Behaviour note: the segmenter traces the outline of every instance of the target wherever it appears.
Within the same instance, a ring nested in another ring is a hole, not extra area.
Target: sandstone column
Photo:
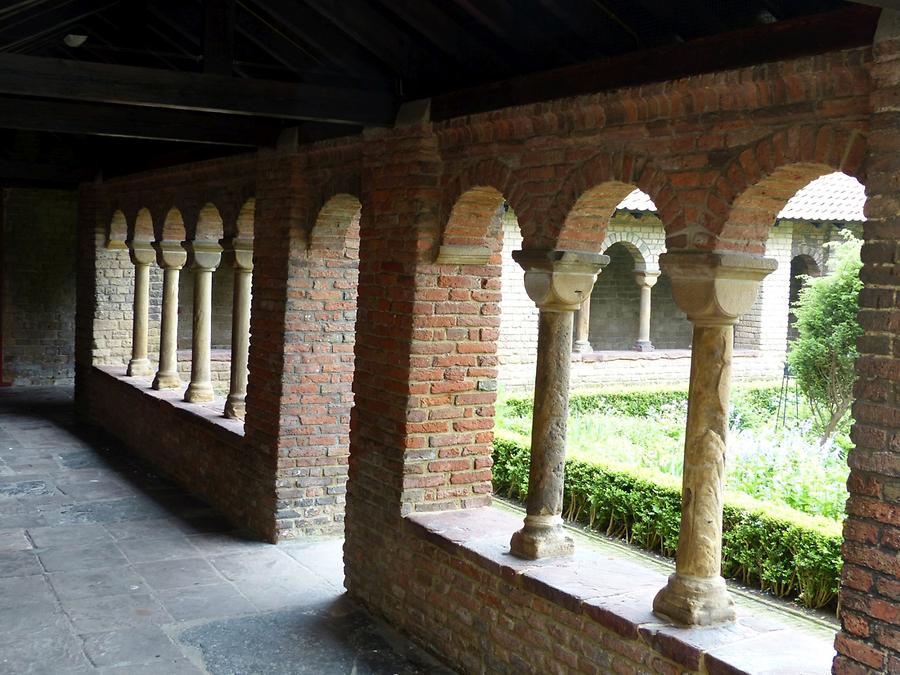
[[[178,242],[154,242],[158,264],[163,268],[163,293],[161,313],[159,367],[152,385],[153,389],[172,389],[181,387],[181,380],[177,370],[178,291],[180,271],[186,262],[187,254]]]
[[[248,244],[234,242],[230,253],[233,257],[234,273],[230,388],[225,407],[225,417],[245,419],[245,403],[248,375],[248,362],[250,327],[251,282],[253,265],[252,250]]]
[[[648,271],[635,271],[635,280],[640,289],[639,324],[638,338],[633,348],[638,351],[651,351],[654,349],[650,339],[651,299],[652,288],[656,283],[660,273]]]
[[[127,376],[149,376],[154,373],[148,358],[149,289],[149,267],[156,257],[151,245],[135,242],[129,242],[129,252],[131,260],[135,267],[134,288],[132,346],[132,353],[127,370]]]
[[[735,617],[733,601],[727,591],[721,572],[722,527],[726,442],[734,323],[753,305],[762,279],[776,268],[776,260],[742,253],[682,252],[662,254],[660,264],[672,281],[674,299],[694,325],[683,477],[682,515],[675,572],[653,601],[654,612],[683,625],[708,625],[730,621]]]
[[[574,351],[578,353],[584,353],[594,351],[589,341],[590,313],[590,309],[591,299],[589,293],[578,310],[575,321],[575,334]]]
[[[525,290],[539,308],[539,324],[527,512],[523,529],[513,534],[510,551],[516,556],[531,559],[570,554],[575,550],[573,540],[565,534],[562,523],[563,486],[573,320],[573,314],[589,296],[597,275],[609,259],[605,255],[569,251],[528,250],[513,252],[513,258],[525,269]]]
[[[211,381],[211,324],[212,302],[212,276],[221,259],[221,246],[216,242],[193,241],[183,244],[190,255],[191,267],[194,277],[192,349],[191,378],[183,400],[190,402],[207,402],[214,400],[214,393]]]

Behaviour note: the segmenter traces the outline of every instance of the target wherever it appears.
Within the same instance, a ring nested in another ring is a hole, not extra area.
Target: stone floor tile
[[[184,655],[159,627],[143,627],[140,628],[88,635],[84,639],[84,652],[93,664],[98,667],[111,666],[135,666],[183,659]]]
[[[257,611],[255,606],[230,583],[211,585],[158,591],[157,596],[164,607],[173,618],[180,621],[220,618],[243,614],[250,614]]]
[[[213,557],[243,553],[251,553],[272,548],[274,545],[249,538],[238,533],[204,533],[188,535],[189,540],[204,557]]]
[[[105,632],[149,625],[158,625],[172,622],[172,617],[159,602],[150,595],[142,592],[142,594],[113,595],[102,597],[92,597],[60,600],[61,605],[73,624],[75,632],[81,635],[98,632]]]
[[[26,550],[30,550],[32,546],[26,535],[26,530],[23,528],[9,528],[5,529],[0,529],[0,552],[6,552]]]
[[[16,551],[0,552],[0,577],[21,577],[38,574],[42,574],[43,570],[35,554],[31,551],[20,550]]]
[[[89,672],[90,663],[83,652],[80,640],[68,633],[61,633],[48,637],[43,637],[16,641],[4,646],[0,653],[0,672],[15,675],[26,673],[30,675],[68,675],[72,673]]]
[[[164,661],[157,663],[137,665],[133,665],[105,668],[101,668],[95,671],[99,675],[208,675],[208,671],[202,670],[197,666],[188,660],[183,659],[172,661]]]
[[[191,586],[221,583],[223,579],[207,561],[201,558],[189,558],[136,564],[132,566],[135,571],[143,576],[151,587],[156,590],[191,587]]]
[[[124,565],[128,562],[125,557],[115,544],[110,543],[103,545],[97,544],[74,547],[56,547],[40,552],[38,556],[44,568],[48,572],[70,571],[84,569],[91,569],[91,570]]]
[[[50,582],[60,599],[70,599],[88,597],[101,597],[106,596],[148,592],[148,586],[142,577],[127,567],[114,567],[98,570],[85,570],[54,573],[49,575]]]
[[[0,610],[0,654],[4,650],[3,646],[15,641],[54,637],[71,632],[71,625],[68,617],[55,603],[49,604],[32,603],[24,606]]]
[[[85,482],[79,481],[59,481],[56,485],[57,489],[64,494],[73,498],[78,501],[88,501],[114,499],[127,497],[133,495],[133,489],[117,480],[95,478]]]
[[[279,548],[292,557],[305,567],[338,586],[343,583],[343,539],[330,538],[318,541],[306,542],[299,544],[290,544]]]
[[[310,573],[307,569],[298,564],[296,560],[282,552],[279,548],[271,547],[257,552],[213,557],[209,560],[217,570],[226,578],[233,581],[237,580],[281,576],[304,575]]]
[[[149,519],[108,523],[102,525],[116,541],[149,538],[156,538],[182,535],[182,529],[174,518],[154,518]]]
[[[188,538],[182,535],[174,535],[161,538],[146,538],[125,540],[118,543],[119,547],[131,563],[138,563],[196,557],[199,553]]]
[[[0,483],[0,503],[4,500],[22,497],[48,495],[54,494],[55,488],[51,482],[44,480],[13,480]]]
[[[45,576],[41,575],[34,575],[25,577],[18,577],[0,578],[0,611],[10,608],[19,607],[30,604],[36,604],[55,605],[55,596]]]
[[[75,525],[29,528],[28,533],[36,548],[43,549],[61,546],[102,545],[111,543],[112,538],[103,526],[92,524],[85,524],[81,525]]]
[[[262,611],[315,606],[331,601],[340,595],[341,590],[318,576],[311,573],[294,575],[287,577],[257,577],[235,581],[235,585],[241,593]]]

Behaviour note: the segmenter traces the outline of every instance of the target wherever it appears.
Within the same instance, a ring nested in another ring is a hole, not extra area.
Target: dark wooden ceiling
[[[445,116],[503,104],[511,91],[510,103],[563,94],[559,81],[573,88],[615,86],[654,76],[638,69],[634,54],[657,54],[657,62],[703,69],[679,51],[685,45],[711,43],[726,67],[747,59],[766,60],[765,36],[777,26],[800,26],[836,11],[868,16],[867,31],[878,12],[836,0],[309,0],[8,0],[0,4],[0,182],[10,183],[14,172],[24,180],[26,166],[54,160],[63,169],[58,182],[66,183],[102,169],[106,175],[274,144],[282,128],[299,125],[303,137],[313,138],[358,132],[364,124],[389,125],[400,102],[426,97],[441,97]],[[552,77],[557,83],[545,89],[529,75],[562,68],[581,75]],[[743,43],[720,38],[733,30],[752,37]],[[729,44],[743,44],[741,58],[725,56]],[[838,38],[824,36],[823,49]],[[594,73],[584,81],[585,63]]]

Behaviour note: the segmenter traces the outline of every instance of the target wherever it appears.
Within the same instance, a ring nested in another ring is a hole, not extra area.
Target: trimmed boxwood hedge
[[[824,518],[810,516],[789,508],[766,504],[742,495],[727,494],[724,509],[723,574],[781,597],[795,597],[802,604],[812,609],[836,604],[841,572],[841,523]],[[670,557],[676,553],[680,520],[681,494],[680,481],[666,475],[569,459],[566,463],[564,513],[567,519],[581,522],[596,530]],[[498,494],[523,500],[527,494],[530,453],[526,439],[505,435],[494,438],[493,489]]]

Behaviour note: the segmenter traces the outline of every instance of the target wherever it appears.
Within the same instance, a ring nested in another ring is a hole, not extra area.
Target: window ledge
[[[820,627],[804,629],[772,617],[775,613],[738,601],[738,619],[734,624],[704,628],[684,628],[669,624],[651,613],[653,595],[666,584],[666,575],[647,564],[615,552],[576,532],[576,552],[573,557],[534,561],[520,560],[509,553],[509,538],[521,525],[521,518],[496,507],[409,515],[404,522],[410,532],[454,556],[465,558],[509,584],[540,597],[575,614],[582,614],[626,640],[633,640],[688,669],[717,675],[764,672],[771,675],[829,674],[834,654],[832,632]]]
[[[657,349],[645,352],[634,350],[601,350],[580,353],[572,352],[572,360],[588,363],[614,361],[618,360],[637,361],[672,360],[691,359],[691,349]],[[758,358],[764,356],[764,353],[758,350],[751,350],[739,349],[734,351],[734,357],[739,359],[750,358]]]
[[[168,404],[182,413],[204,423],[212,426],[216,431],[221,433],[222,439],[237,442],[242,442],[244,437],[244,421],[227,418],[223,415],[225,399],[217,398],[207,403],[192,403],[184,401],[184,394],[188,384],[176,389],[156,390],[151,387],[153,378],[147,377],[127,376],[125,366],[94,366],[95,370],[99,371],[117,380],[123,384],[130,386],[151,398]]]

